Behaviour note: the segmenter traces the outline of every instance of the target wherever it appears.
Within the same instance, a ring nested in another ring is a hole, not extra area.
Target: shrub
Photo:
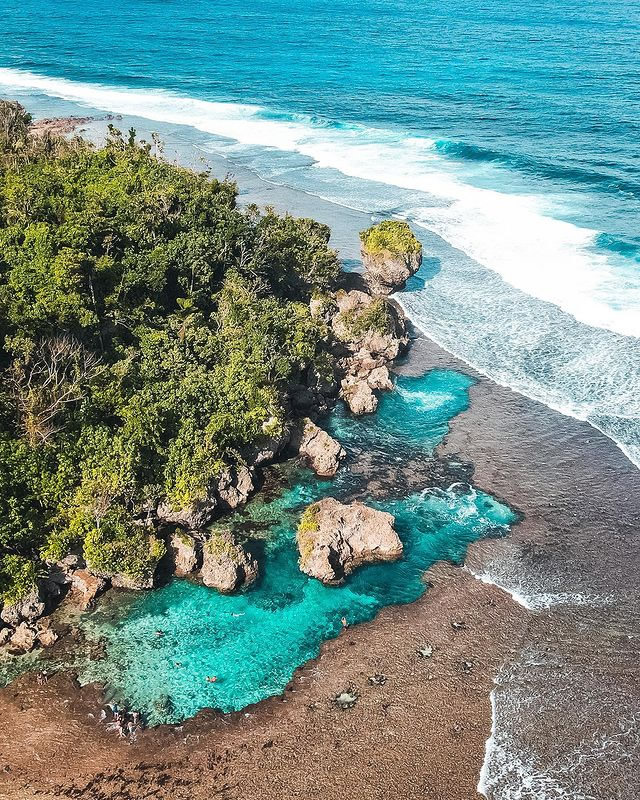
[[[411,230],[410,226],[405,221],[387,220],[374,225],[359,234],[361,241],[368,254],[380,254],[386,252],[396,255],[418,253],[422,250],[422,246]]]

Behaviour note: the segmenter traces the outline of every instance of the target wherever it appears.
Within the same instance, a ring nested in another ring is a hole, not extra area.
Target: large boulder
[[[198,569],[201,556],[199,542],[191,535],[178,530],[171,535],[168,542],[168,549],[171,559],[174,571],[177,576],[183,577],[192,573]]]
[[[107,580],[102,577],[95,575],[84,569],[78,569],[70,575],[71,586],[68,600],[83,610],[89,609],[93,604],[97,596],[105,590],[108,584]]]
[[[4,606],[0,612],[0,619],[12,627],[17,628],[22,621],[31,622],[42,616],[45,610],[45,604],[42,599],[39,588],[35,587],[24,598],[11,605]]]
[[[373,391],[366,378],[362,379],[349,375],[342,382],[342,396],[352,413],[359,416],[376,412],[378,404],[378,400]]]
[[[224,470],[217,482],[216,488],[221,505],[225,508],[230,509],[234,509],[247,502],[250,495],[254,488],[254,469],[243,465],[238,467]]]
[[[298,527],[297,540],[300,557],[299,564],[302,571],[328,585],[338,585],[358,567],[364,564],[395,560],[401,557],[403,550],[402,543],[394,529],[394,517],[390,514],[370,508],[357,501],[346,506],[333,498],[326,498],[309,506],[303,514]]]
[[[407,280],[417,272],[422,262],[422,245],[414,235],[406,222],[387,220],[373,226],[361,233],[361,255],[365,271],[365,280],[374,293],[386,295],[403,288]]]
[[[169,501],[165,500],[158,505],[156,513],[158,520],[162,523],[179,525],[188,529],[204,528],[213,518],[218,504],[218,498],[215,487],[211,487],[201,499],[181,508],[175,508]]]
[[[345,457],[346,453],[342,446],[325,431],[308,418],[297,421],[293,428],[290,442],[293,449],[306,459],[311,467],[319,476],[328,477],[335,475],[341,462]]]
[[[339,292],[337,296],[338,311],[331,322],[334,335],[349,352],[361,360],[366,358],[381,359],[388,361],[395,359],[407,344],[408,339],[404,317],[397,307],[383,297],[373,297],[365,292],[354,289],[347,292]]]
[[[224,594],[229,594],[241,589],[245,589],[255,581],[258,575],[258,564],[251,554],[227,531],[214,531],[203,547],[201,576],[204,584]]]
[[[26,622],[22,622],[17,627],[9,640],[8,646],[11,651],[16,652],[28,652],[33,649],[37,642],[37,631]]]

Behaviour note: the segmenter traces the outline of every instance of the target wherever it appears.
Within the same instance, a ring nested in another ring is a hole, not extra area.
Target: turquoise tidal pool
[[[177,722],[208,706],[231,712],[283,691],[298,666],[317,656],[322,642],[339,634],[343,615],[351,625],[372,619],[383,606],[413,602],[426,591],[422,573],[437,560],[461,561],[469,543],[483,536],[503,534],[517,518],[508,507],[461,481],[441,487],[429,485],[427,469],[433,450],[447,432],[449,420],[468,406],[468,390],[473,380],[457,372],[434,370],[419,378],[400,377],[393,392],[383,395],[377,415],[357,420],[337,410],[328,427],[341,438],[350,456],[335,479],[321,482],[306,470],[286,464],[272,470],[265,490],[240,511],[218,523],[248,537],[259,556],[262,577],[248,592],[226,597],[193,581],[176,579],[160,589],[145,594],[123,593],[108,595],[93,612],[82,616],[80,624],[89,639],[101,639],[105,656],[98,660],[80,659],[75,665],[81,682],[98,681],[105,683],[108,696],[144,713],[150,724]],[[328,494],[345,500],[358,497],[396,516],[396,528],[404,544],[404,556],[400,562],[363,567],[341,587],[326,587],[298,570],[295,532],[298,516],[307,504]],[[375,489],[377,481],[398,464],[412,463],[413,484]],[[422,467],[425,471],[425,485],[417,487]]]

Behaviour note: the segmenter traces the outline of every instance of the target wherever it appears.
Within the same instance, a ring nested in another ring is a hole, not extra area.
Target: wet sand
[[[620,707],[600,708],[600,695],[589,696],[588,674],[595,663],[599,684],[606,679],[630,709],[637,700],[637,644],[618,628],[598,625],[602,615],[621,620],[615,603],[607,608],[565,604],[542,611],[527,610],[507,592],[474,578],[468,569],[438,565],[426,576],[433,585],[414,605],[386,608],[374,621],[348,630],[323,646],[320,658],[299,670],[286,693],[231,716],[206,711],[177,728],[172,726],[144,732],[134,745],[119,741],[92,718],[101,701],[98,687],[76,688],[68,676],[57,676],[42,687],[27,675],[0,692],[0,715],[9,734],[0,741],[0,795],[8,800],[62,797],[87,798],[296,798],[433,798],[437,800],[474,799],[492,722],[490,696],[495,676],[502,676],[495,705],[501,710],[500,694],[523,699],[515,711],[527,723],[518,740],[509,729],[508,714],[502,720],[503,744],[515,754],[532,753],[540,770],[553,769],[579,747],[590,722],[583,712],[598,712],[593,725],[615,724]],[[571,591],[575,584],[592,596],[616,584],[634,587],[640,475],[610,441],[587,425],[559,415],[481,377],[471,391],[471,409],[454,419],[441,451],[475,463],[474,484],[501,497],[525,515],[509,538],[473,544],[466,565],[478,572],[498,571],[497,564],[509,565],[509,573],[498,576],[513,591],[522,589],[525,578],[533,588],[539,573]],[[636,765],[633,753],[620,763],[586,776],[572,775],[584,783],[568,796],[632,800],[623,776]],[[432,366],[466,368],[423,337],[419,339],[403,372],[419,372]],[[332,702],[336,694],[351,687],[360,695],[354,708],[342,711]],[[534,645],[548,660],[532,670],[522,670],[523,657]],[[603,535],[629,553],[627,559],[603,547]],[[421,659],[415,651],[428,642],[436,647],[432,658]],[[378,672],[387,676],[384,686],[370,685],[367,678]],[[550,709],[538,692],[543,683],[555,705]],[[569,687],[565,677],[575,672],[579,680]],[[614,578],[603,576],[603,557]],[[523,797],[555,797],[524,792]],[[526,697],[539,698],[531,709]]]

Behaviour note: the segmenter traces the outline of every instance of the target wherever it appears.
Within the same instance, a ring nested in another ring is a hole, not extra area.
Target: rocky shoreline
[[[299,668],[284,694],[232,715],[203,711],[180,726],[164,726],[144,732],[134,744],[125,744],[104,733],[92,715],[101,702],[102,688],[96,685],[79,688],[69,675],[57,674],[41,687],[33,675],[24,675],[0,693],[0,712],[13,733],[0,747],[4,770],[0,775],[0,793],[13,800],[61,797],[96,798],[144,798],[153,790],[156,798],[202,800],[217,791],[227,798],[330,798],[339,790],[354,798],[391,797],[467,800],[474,797],[492,722],[489,695],[501,665],[514,660],[523,645],[539,634],[540,624],[553,625],[550,615],[537,616],[513,601],[507,592],[473,578],[469,571],[440,564],[428,571],[429,591],[412,605],[386,608],[373,621],[351,628],[323,645],[319,658]],[[611,509],[640,482],[612,443],[585,424],[561,416],[478,376],[470,409],[454,419],[440,452],[476,462],[475,483],[513,499],[524,514],[524,520],[506,540],[485,540],[472,545],[465,563],[476,570],[507,546],[542,553],[549,515],[561,526],[575,524],[572,511],[561,499],[568,486],[541,465],[559,458],[555,441],[565,442],[560,461],[575,488],[592,486],[594,478],[584,463],[585,450],[617,473],[620,485],[604,510],[609,524],[616,525]],[[401,371],[411,374],[434,368],[466,368],[428,340],[419,337]],[[335,697],[345,691],[358,696],[354,706],[342,711]],[[386,677],[383,686],[369,681],[378,674]],[[593,507],[587,502],[580,511],[583,520]],[[39,753],[36,761],[25,741]]]
[[[336,293],[311,298],[311,315],[327,329],[327,361],[325,374],[311,367],[303,377],[305,382],[290,386],[286,398],[290,420],[282,435],[270,436],[265,427],[264,437],[243,450],[240,464],[225,469],[196,503],[177,509],[166,500],[144,503],[136,522],[146,531],[150,546],[158,555],[150,560],[152,568],[139,575],[104,572],[86,559],[81,551],[49,565],[29,595],[0,609],[0,647],[12,654],[26,653],[39,646],[48,647],[56,643],[62,631],[53,629],[49,615],[63,603],[87,611],[99,595],[112,587],[133,590],[150,590],[173,574],[184,576],[197,573],[204,584],[225,594],[246,589],[258,578],[258,563],[231,531],[211,534],[207,526],[246,503],[262,482],[261,469],[275,461],[293,457],[302,458],[320,477],[333,476],[346,454],[342,446],[316,424],[341,398],[355,416],[374,413],[378,404],[377,393],[393,389],[388,368],[408,346],[407,324],[402,310],[382,295],[373,293],[367,284],[378,285],[381,273],[390,287],[394,279],[402,283],[407,276],[392,270],[391,278],[387,273],[385,257],[379,257],[364,277],[343,273]],[[65,120],[43,120],[39,132],[49,130],[52,125],[64,127]],[[65,121],[69,132],[86,120],[72,119]],[[413,271],[418,269],[421,257],[413,257]],[[392,267],[396,257],[386,253]]]

